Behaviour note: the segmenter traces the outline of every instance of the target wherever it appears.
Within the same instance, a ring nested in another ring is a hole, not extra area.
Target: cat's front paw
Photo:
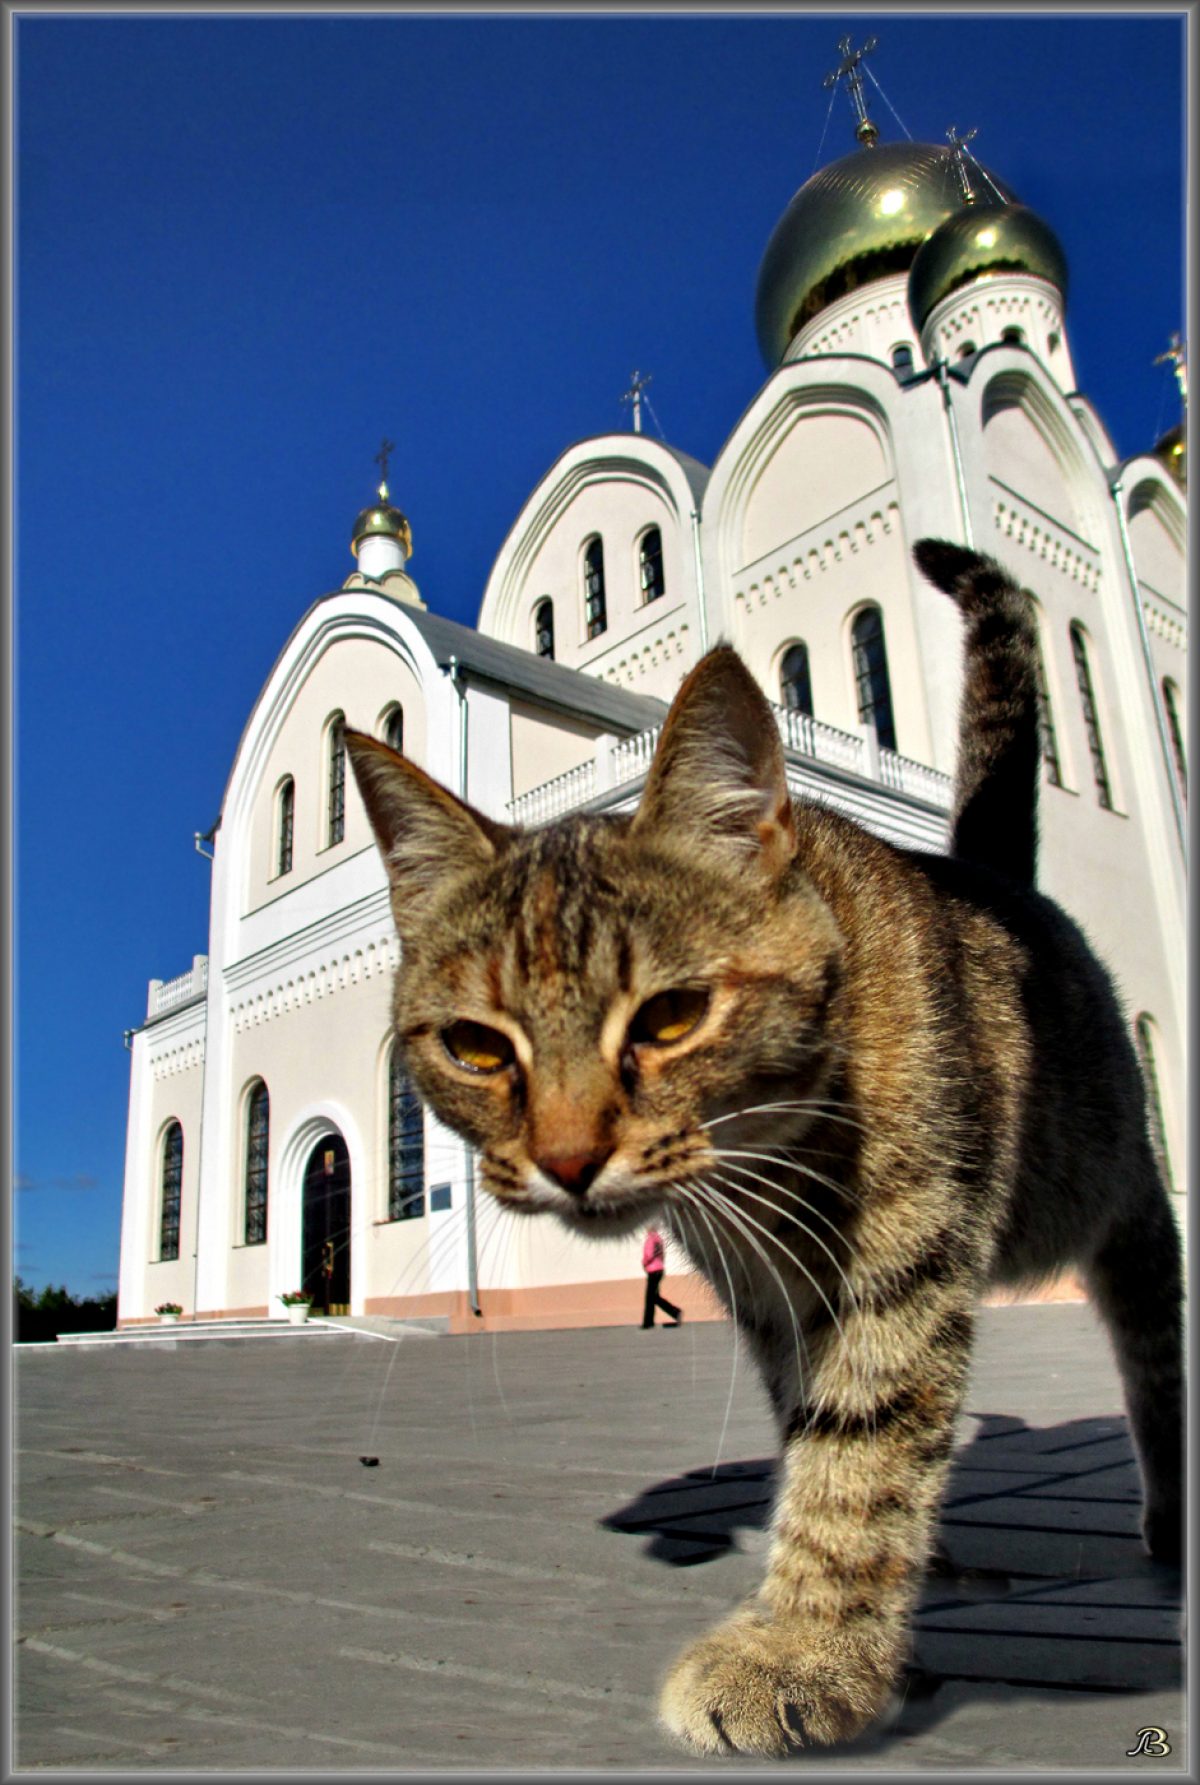
[[[799,1747],[843,1742],[859,1734],[885,1712],[903,1659],[899,1645],[879,1632],[773,1620],[755,1609],[742,1610],[684,1651],[669,1673],[660,1698],[660,1717],[666,1728],[689,1749],[703,1753],[736,1752],[779,1757]]]

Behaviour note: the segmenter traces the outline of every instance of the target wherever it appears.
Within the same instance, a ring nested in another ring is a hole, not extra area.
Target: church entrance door
[[[341,1134],[333,1132],[323,1137],[314,1147],[305,1170],[303,1202],[302,1286],[313,1295],[313,1312],[348,1316],[350,1309],[350,1160],[347,1146]]]

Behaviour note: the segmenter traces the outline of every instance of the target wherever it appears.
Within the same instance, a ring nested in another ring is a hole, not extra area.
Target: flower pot
[[[162,1324],[176,1324],[179,1320],[179,1315],[172,1312],[170,1313],[164,1313],[159,1316],[159,1319]]]
[[[289,1322],[295,1325],[307,1323],[310,1311],[310,1304],[306,1303],[289,1304],[286,1310]]]

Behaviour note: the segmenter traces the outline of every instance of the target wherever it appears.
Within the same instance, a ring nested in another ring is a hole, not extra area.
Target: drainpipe
[[[947,420],[960,507],[964,544],[973,547],[974,543],[969,511],[957,423],[950,395],[946,360],[939,358],[934,363],[934,369],[940,389]]]
[[[470,1143],[464,1143],[466,1206],[467,1267],[469,1301],[472,1314],[482,1318],[478,1284],[474,1156]],[[465,802],[467,798],[468,770],[468,709],[465,671],[456,656],[451,655],[441,667],[451,680],[459,701],[459,795]]]
[[[1159,683],[1153,662],[1140,587],[1125,518],[1122,496],[1124,489],[1122,474],[1119,470],[1108,486],[1115,507],[1121,544],[1138,624],[1139,633],[1166,770],[1179,842],[1186,861],[1186,824]]]
[[[691,511],[692,533],[698,597],[698,613],[700,648],[701,656],[708,651],[708,631],[705,590],[700,539],[700,514],[694,507]]]

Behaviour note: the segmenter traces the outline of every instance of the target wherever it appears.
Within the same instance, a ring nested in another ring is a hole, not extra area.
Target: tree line
[[[115,1291],[100,1298],[80,1298],[69,1293],[65,1287],[46,1286],[38,1294],[18,1276],[14,1279],[14,1338],[17,1343],[51,1342],[62,1332],[70,1333],[115,1330],[117,1317],[117,1296]]]

